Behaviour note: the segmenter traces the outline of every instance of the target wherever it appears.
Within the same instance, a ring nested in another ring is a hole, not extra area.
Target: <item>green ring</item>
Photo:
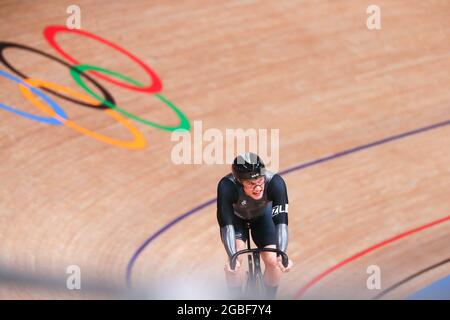
[[[144,85],[135,80],[113,71],[90,65],[81,64],[72,67],[70,71],[72,77],[86,92],[106,106],[117,111],[130,118],[153,127],[164,130],[170,131],[174,131],[178,129],[190,130],[190,124],[187,118],[176,106],[160,94],[154,94],[159,99],[173,110],[180,119],[180,124],[177,126],[167,126],[146,120],[119,107],[102,97],[101,97],[94,92],[85,84],[81,78],[81,74],[86,70],[95,70],[118,78],[134,85],[141,86],[143,87]]]

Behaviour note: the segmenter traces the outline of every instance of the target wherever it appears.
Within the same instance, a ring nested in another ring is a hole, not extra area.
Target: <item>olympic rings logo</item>
[[[29,101],[49,117],[44,117],[22,111],[7,105],[0,103],[0,108],[31,120],[52,125],[64,125],[87,136],[117,147],[128,149],[141,149],[145,147],[147,142],[143,134],[126,118],[129,118],[149,126],[168,131],[173,131],[179,129],[190,130],[190,122],[182,111],[160,93],[162,89],[162,82],[156,73],[142,61],[124,49],[113,43],[94,34],[77,29],[69,29],[64,26],[49,26],[44,29],[44,36],[51,47],[55,49],[67,62],[59,58],[31,47],[9,42],[0,42],[0,60],[13,74],[0,69],[0,76],[17,83],[20,91],[24,98]],[[144,70],[151,80],[150,84],[143,84],[122,74],[93,65],[82,64],[62,49],[55,39],[55,35],[62,32],[67,32],[93,39],[108,46],[126,56]],[[146,94],[151,94],[171,109],[179,119],[179,124],[175,126],[170,126],[150,121],[117,106],[111,94],[96,81],[91,76],[99,78],[121,87]],[[43,56],[70,68],[70,74],[75,81],[87,93],[81,93],[67,87],[51,82],[38,79],[30,78],[10,64],[5,57],[4,51],[8,48],[14,48],[29,51]],[[99,133],[81,126],[70,120],[63,108],[47,95],[43,91],[88,108],[93,108],[104,112],[125,127],[133,135],[131,140],[120,140]],[[103,98],[86,85],[86,80],[98,88],[103,96]]]

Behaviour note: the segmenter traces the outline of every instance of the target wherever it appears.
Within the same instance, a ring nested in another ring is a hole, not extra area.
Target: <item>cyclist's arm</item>
[[[288,198],[286,185],[283,179],[279,174],[275,174],[270,182],[268,186],[268,195],[270,200],[272,200],[272,218],[276,226],[277,242],[277,248],[282,251],[286,252],[288,244]]]
[[[222,178],[218,185],[217,194],[217,218],[220,228],[221,238],[228,256],[231,257],[236,251],[235,232],[233,224],[233,218],[234,210],[232,205],[234,201],[237,196],[237,192],[235,186],[230,180],[226,178]]]

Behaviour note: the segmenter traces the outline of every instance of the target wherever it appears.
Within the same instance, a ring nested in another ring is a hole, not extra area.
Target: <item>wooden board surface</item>
[[[80,1],[82,29],[121,46],[150,66],[164,83],[161,93],[183,111],[191,123],[202,121],[203,128],[280,129],[280,171],[308,164],[285,175],[289,194],[290,255],[296,267],[282,278],[279,298],[371,298],[410,275],[450,257],[450,20],[450,3],[446,1],[376,1],[381,9],[382,30],[368,30],[366,25],[368,1],[214,1],[207,5],[194,1]],[[213,283],[224,287],[223,268],[225,253],[219,237],[214,201],[218,179],[229,172],[229,165],[173,165],[171,133],[130,119],[148,143],[144,149],[129,150],[96,140],[66,126],[49,125],[0,109],[0,265],[27,276],[65,277],[68,265],[80,265],[83,277],[121,288],[129,283],[153,286],[163,279],[177,283]],[[65,25],[69,1],[2,1],[0,5],[0,41],[31,47],[63,59],[46,41],[42,32],[48,25]],[[146,84],[150,81],[144,70],[124,55],[92,39],[71,33],[61,33],[55,37],[63,49],[82,63],[114,70]],[[80,91],[67,66],[29,50],[9,47],[2,51],[8,62],[30,78],[46,80]],[[155,96],[120,87],[103,80],[97,81],[111,93],[118,106],[143,118],[170,126],[179,123],[176,115]],[[49,94],[76,124],[116,139],[129,140],[132,134],[104,111],[87,108]],[[108,297],[108,294],[39,287],[26,282],[20,285],[0,282],[0,299]],[[0,76],[1,103],[40,116],[49,116],[24,99],[15,82]],[[450,273],[450,264],[445,264],[388,293],[385,298],[401,299]],[[368,290],[366,284],[370,264],[381,268],[382,290]],[[191,213],[173,225],[167,225],[185,213]],[[0,71],[11,72],[2,62]]]

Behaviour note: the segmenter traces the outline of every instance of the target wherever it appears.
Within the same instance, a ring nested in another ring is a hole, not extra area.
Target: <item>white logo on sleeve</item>
[[[288,213],[288,204],[283,204],[285,205],[278,205],[273,207],[272,210],[272,217],[273,217],[281,213]]]

